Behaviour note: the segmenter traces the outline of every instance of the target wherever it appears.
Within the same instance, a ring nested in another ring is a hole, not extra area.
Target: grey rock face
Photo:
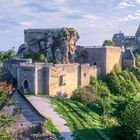
[[[25,43],[21,46],[19,47],[18,54],[22,54],[23,56],[28,54],[42,52],[40,51],[45,51],[46,53],[47,60],[51,61],[55,61],[57,63],[69,63],[74,62],[74,59],[76,47],[76,43],[79,38],[79,36],[76,30],[72,28],[61,28],[59,29],[32,29],[26,30],[24,31],[25,37]]]

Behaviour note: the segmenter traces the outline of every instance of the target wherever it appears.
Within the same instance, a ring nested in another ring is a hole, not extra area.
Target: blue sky
[[[82,45],[101,45],[104,39],[111,39],[113,34],[121,30],[123,32],[127,35],[134,35],[137,29],[140,22],[140,0],[0,0],[0,50],[6,50],[15,46],[16,50],[18,49],[19,45],[24,42],[24,34],[23,30],[30,28],[39,28],[73,27],[79,32],[80,38],[77,44]]]

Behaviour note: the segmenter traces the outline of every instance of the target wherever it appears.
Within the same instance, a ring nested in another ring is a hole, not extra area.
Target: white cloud
[[[134,14],[130,14],[126,16],[119,19],[118,21],[120,22],[124,22],[132,20],[140,20],[140,10],[137,10]]]
[[[31,21],[22,21],[24,22],[20,22],[20,25],[24,26],[25,28],[29,28],[33,26],[35,24]]]
[[[116,8],[119,9],[121,9],[129,7],[135,7],[136,5],[135,4],[131,4],[127,2],[121,2],[121,4],[120,2]]]
[[[140,4],[140,0],[136,0],[134,1],[138,4]]]

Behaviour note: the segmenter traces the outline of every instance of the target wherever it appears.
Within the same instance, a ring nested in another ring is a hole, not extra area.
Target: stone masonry
[[[120,47],[108,47],[110,46],[102,47],[88,47],[76,46],[76,41],[78,40],[79,36],[76,30],[72,28],[61,28],[59,29],[33,29],[25,30],[25,40],[24,44],[20,46],[18,53],[20,55],[26,56],[27,54],[38,53],[41,51],[45,52],[47,59],[55,60],[55,63],[51,63],[47,62],[43,63],[32,62],[32,59],[20,58],[10,60],[4,63],[4,68],[7,73],[10,73],[11,76],[17,80],[17,85],[18,89],[24,93],[33,93],[36,95],[41,94],[45,94],[53,96],[58,95],[63,96],[67,96],[67,97],[71,96],[73,91],[80,86],[83,87],[88,85],[90,81],[90,76],[98,77],[99,75],[103,75],[111,72],[116,64],[120,64],[122,66],[126,68],[131,69],[135,66],[135,59],[133,54],[130,49],[125,50]]]

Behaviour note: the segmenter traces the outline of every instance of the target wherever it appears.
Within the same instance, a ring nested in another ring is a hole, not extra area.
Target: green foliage
[[[122,71],[122,69],[120,65],[118,64],[117,63],[114,67],[114,72],[117,73],[121,73]]]
[[[133,73],[137,78],[140,83],[140,69],[138,68],[134,68],[136,69],[133,69],[132,73],[133,71]]]
[[[107,86],[106,83],[102,82],[103,81],[98,80],[95,78],[91,76],[90,79],[90,85],[95,89],[96,93],[98,93],[101,97],[108,96],[110,93],[110,91]]]
[[[39,61],[47,61],[47,60],[44,54],[42,53],[41,55],[40,53],[38,57]]]
[[[94,138],[94,140],[102,140],[103,138],[101,134],[102,133],[103,133],[102,131],[105,127],[102,123],[99,115],[98,115],[87,108],[80,103],[78,103],[78,102],[65,99],[57,98],[53,98],[52,101],[51,101],[55,108],[55,112],[56,111],[66,120],[67,124],[71,129],[73,133],[76,140],[86,140],[88,135],[88,140],[93,140],[93,136]],[[104,135],[106,135],[106,131],[105,130]],[[112,135],[112,134],[108,136],[111,137]]]
[[[46,118],[42,127],[43,127],[43,130],[46,131],[46,129],[51,133],[55,135],[57,139],[58,140],[63,140],[63,139],[60,134],[58,130],[56,128],[52,122],[53,121],[49,118],[45,117]]]
[[[111,106],[112,102],[111,95],[110,91],[105,83],[101,81],[96,79],[97,78],[91,77],[90,80],[90,84],[94,89],[96,93],[96,98],[95,98],[93,103],[92,106],[93,110],[97,112],[97,113],[101,115],[108,116],[111,111],[112,113],[112,108]]]
[[[32,53],[28,55],[25,56],[25,58],[30,58],[35,62],[46,62],[47,60],[47,58],[46,58],[44,53],[42,52],[38,53]]]
[[[115,43],[113,41],[109,40],[106,40],[104,41],[102,46],[115,46]]]
[[[138,53],[135,54],[135,60],[136,58],[135,63],[136,67],[139,68],[140,68],[140,54]]]
[[[127,95],[125,94],[135,93],[140,91],[140,84],[135,75],[131,72],[125,70],[123,71],[122,72],[122,73],[117,74],[114,72],[112,72],[106,76],[105,81],[109,88],[111,92],[115,95]]]
[[[72,100],[75,100],[80,102],[84,104],[85,105],[89,105],[93,102],[94,96],[94,89],[93,91],[92,87],[88,86],[90,87],[85,88],[81,88],[81,87],[78,88],[74,91],[72,96],[71,97]]]
[[[138,97],[136,96],[132,101],[128,103],[124,111],[122,111],[120,119],[120,123],[123,129],[123,134],[124,134],[123,136],[127,139],[134,139],[139,140],[140,138],[140,97]]]
[[[13,47],[12,49],[7,50],[9,51],[4,52],[0,52],[0,60],[1,62],[6,61],[14,57],[15,56],[15,52]]]
[[[13,140],[13,137],[9,135],[6,129],[8,127],[14,122],[14,118],[10,115],[8,115],[5,113],[5,109],[4,109],[0,111],[0,136],[1,140]],[[10,93],[11,87],[12,86],[8,86],[6,83],[2,83],[0,86],[0,107],[4,105],[5,103],[5,105],[9,105],[13,103],[11,101],[7,96],[8,90]]]

